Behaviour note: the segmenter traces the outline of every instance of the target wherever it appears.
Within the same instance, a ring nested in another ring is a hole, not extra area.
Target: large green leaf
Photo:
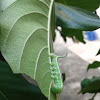
[[[85,78],[81,83],[81,89],[79,93],[85,94],[86,93],[96,93],[100,92],[100,77],[92,77],[94,78],[90,79]]]
[[[93,63],[88,65],[87,71],[90,69],[95,69],[99,67],[100,67],[100,62],[98,61],[94,61]]]
[[[69,28],[82,30],[86,31],[90,31],[91,29],[91,31],[96,29],[100,27],[100,18],[95,14],[86,10],[70,6],[66,6],[58,3],[55,5],[56,10],[55,8],[56,20],[56,25],[59,26]]]
[[[6,60],[10,66],[14,73],[24,73],[31,77],[33,79],[38,83],[39,87],[44,95],[50,99],[48,100],[54,100],[56,99],[54,95],[52,94],[50,90],[52,82],[50,67],[50,64],[49,64],[51,60],[49,56],[50,52],[53,52],[52,41],[53,39],[52,34],[54,34],[54,26],[55,28],[54,21],[54,1],[52,0],[15,0],[17,1],[11,0],[11,2],[8,0],[2,0],[0,1],[1,3],[0,4],[2,4],[3,12],[0,13],[0,26],[1,30],[0,37],[0,43],[1,51],[3,56]],[[5,3],[4,3],[5,1],[7,5],[5,7]]]
[[[0,61],[0,100],[31,100],[35,99],[36,100],[47,100],[43,95],[38,87],[35,86],[27,82],[22,76],[23,75],[17,74],[18,75],[13,74],[13,73],[7,63]]]
[[[85,9],[93,12],[94,11],[98,8],[100,4],[100,0],[54,0],[57,2],[62,3],[68,5],[77,7]]]
[[[74,36],[79,40],[82,42],[84,42],[83,40],[82,31],[91,31],[96,29],[100,27],[100,18],[95,14],[89,11],[79,8],[70,6],[66,6],[62,4],[56,3],[55,7],[56,21],[56,26],[61,26],[62,28],[62,35],[63,37],[70,36]]]

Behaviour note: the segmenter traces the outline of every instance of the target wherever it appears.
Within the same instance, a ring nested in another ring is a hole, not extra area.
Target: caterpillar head
[[[48,56],[53,57],[57,57],[54,53],[50,53],[50,55]]]

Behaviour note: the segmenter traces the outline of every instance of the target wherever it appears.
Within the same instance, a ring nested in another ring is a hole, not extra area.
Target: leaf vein
[[[49,8],[50,8],[44,1],[40,0],[40,2],[41,2],[47,6]]]
[[[40,29],[43,29],[47,31],[47,29],[42,27],[41,27],[37,29],[32,32],[28,37],[25,42],[23,46],[22,53],[20,60],[20,68],[21,66],[22,57],[25,45],[30,37],[33,35],[31,34],[35,34],[33,33]]]
[[[25,14],[19,17],[12,26],[8,32],[7,36],[5,40],[5,45],[6,43],[11,31],[18,20],[24,16],[30,14],[35,13],[33,14],[38,14],[36,13],[41,14],[47,18],[49,18],[47,16],[39,12],[32,12]]]
[[[42,48],[39,53],[36,61],[35,71],[34,76],[34,80],[36,78],[36,74],[38,61],[41,54],[44,49],[48,48],[48,46],[46,46]]]

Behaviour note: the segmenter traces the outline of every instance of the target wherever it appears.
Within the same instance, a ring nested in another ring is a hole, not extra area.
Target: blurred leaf
[[[1,53],[0,51],[0,60],[6,62]]]
[[[99,67],[100,67],[100,62],[96,61],[94,62],[93,63],[88,65],[87,71],[90,69],[95,69]]]
[[[13,73],[8,65],[9,64],[7,64],[4,62],[0,61],[0,100],[31,100],[35,99],[36,100],[47,100],[41,92],[39,88],[27,82],[22,76],[23,75],[17,74],[13,74]]]
[[[91,31],[96,29],[100,27],[100,18],[95,14],[86,10],[74,7],[62,5],[63,4],[56,3],[55,7],[56,21],[56,25],[59,26],[67,28],[78,29],[82,31],[85,30],[83,31],[87,31],[91,30]]]
[[[64,37],[66,42],[66,35],[68,37],[73,37],[73,36],[78,40],[84,43],[85,43],[83,35],[81,30],[72,29],[66,28],[63,27],[61,33],[61,37],[62,35],[63,39]]]
[[[82,42],[85,43],[83,39],[82,31],[91,31],[96,29],[100,27],[100,18],[95,14],[89,11],[75,7],[62,5],[63,4],[56,3],[55,8],[56,22],[56,26],[61,26],[62,28],[62,35],[65,40],[66,36],[75,36],[76,38],[77,39]]]
[[[64,82],[66,77],[65,74],[65,73],[62,74],[63,82]]]
[[[99,93],[100,91],[100,77],[92,77],[94,78],[90,79],[85,78],[81,83],[81,89],[79,93],[85,94],[86,93]]]
[[[3,56],[10,66],[14,73],[24,73],[33,79],[37,82],[39,87],[44,95],[50,100],[56,100],[55,95],[52,94],[50,90],[53,79],[52,81],[51,75],[50,64],[49,64],[51,60],[49,56],[50,52],[53,52],[53,45],[52,47],[53,38],[52,33],[53,35],[55,30],[54,17],[54,0],[10,0],[1,0],[0,3],[0,7],[2,4],[3,12],[0,13],[0,26],[1,30],[0,35],[0,44],[1,52]],[[6,5],[5,3],[6,1]]]
[[[96,56],[100,54],[100,49],[97,54],[96,55]]]
[[[55,1],[66,5],[78,7],[84,9],[88,10],[93,12],[94,11],[98,8],[100,4],[100,0],[55,0]]]

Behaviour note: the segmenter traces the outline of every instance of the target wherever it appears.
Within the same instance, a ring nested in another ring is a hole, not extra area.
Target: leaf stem
[[[94,99],[97,94],[96,92],[91,99],[88,100],[94,100]]]
[[[56,93],[56,100],[60,100],[59,97],[58,93],[57,95]]]

